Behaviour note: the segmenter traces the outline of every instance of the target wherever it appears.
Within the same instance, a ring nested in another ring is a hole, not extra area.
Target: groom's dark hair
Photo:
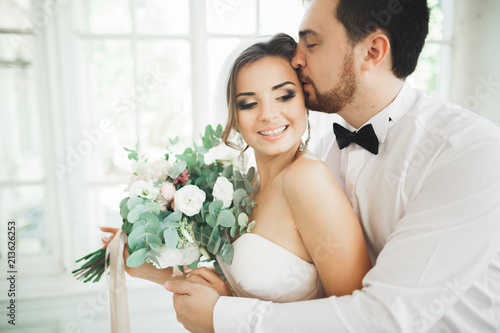
[[[403,79],[412,74],[416,68],[419,56],[423,48],[428,31],[429,19],[429,10],[426,0],[339,0],[334,15],[338,21],[344,25],[348,37],[354,46],[375,31],[379,30],[386,34],[389,39],[391,46],[392,68],[393,74],[398,78]]]

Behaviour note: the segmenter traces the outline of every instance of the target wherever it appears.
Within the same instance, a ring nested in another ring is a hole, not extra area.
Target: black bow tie
[[[353,142],[364,148],[373,154],[377,155],[379,142],[375,132],[374,131],[372,124],[369,124],[364,126],[356,132],[352,132],[337,123],[333,123],[333,129],[337,143],[340,149],[343,149]]]

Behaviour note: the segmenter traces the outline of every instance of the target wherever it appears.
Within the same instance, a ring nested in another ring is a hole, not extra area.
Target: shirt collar
[[[385,108],[371,118],[364,124],[360,128],[368,124],[372,124],[374,130],[380,143],[384,142],[389,128],[399,121],[406,113],[412,109],[417,97],[417,93],[406,80],[400,91],[394,100]],[[355,128],[342,119],[341,124],[348,129],[352,131],[356,131]]]

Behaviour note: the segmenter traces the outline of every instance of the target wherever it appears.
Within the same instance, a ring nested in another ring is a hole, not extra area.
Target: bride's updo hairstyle
[[[294,55],[297,45],[296,41],[288,35],[283,33],[280,33],[273,36],[267,41],[257,43],[250,46],[241,53],[235,61],[230,72],[226,92],[228,111],[229,111],[228,120],[224,131],[222,135],[222,139],[225,144],[235,149],[241,149],[235,143],[228,141],[233,133],[238,131],[238,122],[236,96],[236,80],[239,70],[243,67],[247,65],[269,56],[276,57],[280,57],[290,61]],[[248,148],[247,146],[244,150]]]

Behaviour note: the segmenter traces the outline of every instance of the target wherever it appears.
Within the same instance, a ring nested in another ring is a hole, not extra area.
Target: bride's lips
[[[283,126],[276,127],[276,126],[272,127],[268,127],[258,132],[261,138],[262,138],[268,141],[273,141],[278,140],[283,137],[286,133],[289,127],[289,125],[281,125]]]

